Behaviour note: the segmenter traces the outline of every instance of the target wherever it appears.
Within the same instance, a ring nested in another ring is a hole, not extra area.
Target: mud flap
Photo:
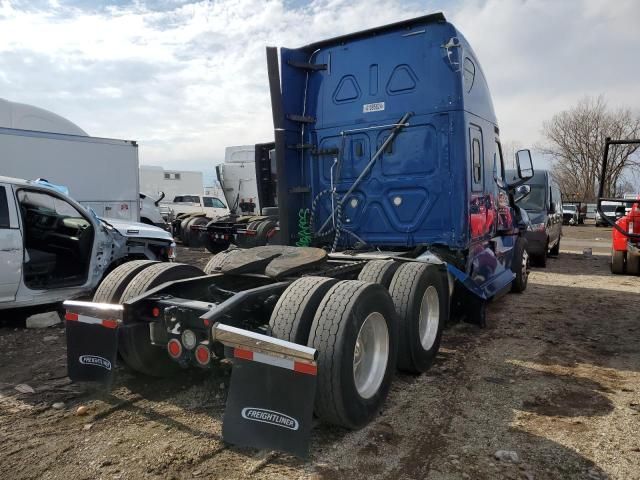
[[[317,369],[315,362],[305,363],[247,350],[237,348],[233,349],[234,362],[223,424],[223,439],[228,443],[262,449],[277,450],[305,458],[308,454],[317,376]]]
[[[72,381],[80,381],[99,382],[109,387],[112,382],[117,352],[118,334],[118,323],[114,320],[103,320],[74,313],[68,311],[65,316],[67,347],[67,357],[68,375]]]

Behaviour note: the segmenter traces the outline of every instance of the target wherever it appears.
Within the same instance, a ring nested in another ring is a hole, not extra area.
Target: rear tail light
[[[179,340],[175,339],[171,339],[168,343],[167,345],[167,349],[170,356],[175,359],[179,358],[182,354],[182,346]]]
[[[158,307],[154,307],[152,310],[152,316],[156,318],[160,316],[161,311],[160,310]]]
[[[204,366],[209,364],[210,360],[210,352],[208,346],[201,343],[195,350],[195,356],[196,360],[200,365]]]

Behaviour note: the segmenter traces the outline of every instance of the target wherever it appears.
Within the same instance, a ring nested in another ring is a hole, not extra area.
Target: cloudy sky
[[[268,45],[294,47],[349,32],[442,10],[471,42],[483,66],[491,88],[503,142],[527,146],[539,143],[542,122],[585,96],[604,94],[611,106],[624,106],[640,111],[640,3],[636,0],[438,0],[218,0],[191,2],[182,0],[135,1],[31,0],[0,0],[0,98],[31,104],[54,111],[78,124],[91,135],[139,140],[142,163],[212,172],[213,165],[223,160],[225,146],[268,141],[273,137],[264,48]]]

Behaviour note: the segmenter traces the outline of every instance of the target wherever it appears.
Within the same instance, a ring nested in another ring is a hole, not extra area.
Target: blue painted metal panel
[[[292,170],[285,173],[288,186],[307,185],[310,192],[292,192],[288,200],[293,223],[299,208],[314,209],[315,230],[330,220],[338,202],[342,202],[341,220],[344,229],[356,235],[340,235],[340,246],[349,247],[356,238],[376,247],[412,247],[420,245],[438,245],[466,254],[466,282],[471,281],[488,298],[511,281],[514,274],[509,270],[514,238],[501,223],[510,223],[499,200],[503,199],[494,179],[500,167],[497,163],[497,126],[490,94],[482,68],[466,39],[441,16],[435,15],[403,24],[292,50],[282,49],[282,88],[285,113],[313,117],[310,124],[285,121],[287,144],[313,144],[316,151],[287,148],[286,159]],[[349,196],[345,197],[391,132],[394,124],[409,111],[412,115],[389,149],[380,155]],[[482,182],[473,189],[471,125],[480,137]],[[291,60],[326,66],[323,70],[307,70],[288,64]],[[335,197],[325,193],[334,190]]]

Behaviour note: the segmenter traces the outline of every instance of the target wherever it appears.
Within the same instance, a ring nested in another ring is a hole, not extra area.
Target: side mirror
[[[526,149],[524,150],[520,150],[516,152],[516,162],[518,177],[521,179],[529,179],[533,176],[534,172],[533,168],[531,155],[530,150]]]
[[[158,207],[160,202],[165,198],[165,193],[163,192],[161,192],[160,196],[154,203],[156,207]]]
[[[527,196],[531,191],[531,187],[528,185],[521,185],[516,188],[514,201],[517,203],[518,202]]]

